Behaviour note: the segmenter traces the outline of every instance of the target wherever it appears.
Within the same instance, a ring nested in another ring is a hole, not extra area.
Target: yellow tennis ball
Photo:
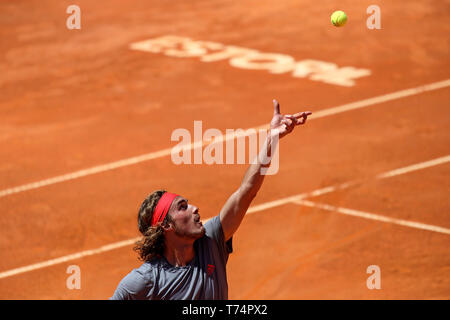
[[[345,12],[338,10],[340,11],[335,11],[331,16],[331,22],[334,26],[339,27],[343,26],[346,24],[347,20],[347,16],[345,13]]]

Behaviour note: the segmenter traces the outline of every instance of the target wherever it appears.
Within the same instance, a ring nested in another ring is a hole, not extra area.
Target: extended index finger
[[[306,111],[304,112],[300,112],[293,115],[293,117],[295,117],[297,119],[301,117],[306,117],[312,114],[312,112],[310,111]]]

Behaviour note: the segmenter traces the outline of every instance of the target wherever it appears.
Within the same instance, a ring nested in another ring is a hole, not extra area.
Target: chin
[[[178,234],[178,235],[183,237],[192,239],[196,240],[201,238],[205,235],[206,231],[204,227],[205,226],[201,226],[201,228],[193,232],[189,233],[182,234]]]
[[[202,232],[201,230],[202,234],[202,236],[204,236],[206,232],[206,230],[204,226],[202,226],[201,228]]]
[[[206,231],[204,227],[205,226],[201,226],[201,228],[199,232],[197,234],[196,232],[196,237],[197,239],[201,238],[205,235]]]

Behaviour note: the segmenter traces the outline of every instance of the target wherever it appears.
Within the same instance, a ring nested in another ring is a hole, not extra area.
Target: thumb
[[[280,107],[278,101],[275,99],[273,99],[274,109],[274,115],[276,115],[280,114]]]

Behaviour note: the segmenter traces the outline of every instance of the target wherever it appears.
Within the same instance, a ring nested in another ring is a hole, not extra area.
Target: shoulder
[[[216,215],[205,222],[204,226],[205,228],[205,235],[210,238],[212,238],[216,240],[222,240],[223,238],[223,231],[222,226],[219,215]]]
[[[220,219],[219,215],[217,215],[207,220],[204,225],[206,230],[206,233],[209,234],[213,232],[219,227],[220,223]]]
[[[205,236],[208,238],[213,239],[218,246],[220,250],[227,254],[232,252],[232,238],[225,242],[225,239],[221,221],[220,219],[220,215],[217,215],[210,219],[204,224],[205,228]]]
[[[128,273],[120,282],[114,294],[111,298],[113,300],[126,300],[145,299],[149,299],[151,295],[152,288],[154,283],[152,274],[153,272],[153,267],[151,263],[145,261],[139,268],[135,269]]]

